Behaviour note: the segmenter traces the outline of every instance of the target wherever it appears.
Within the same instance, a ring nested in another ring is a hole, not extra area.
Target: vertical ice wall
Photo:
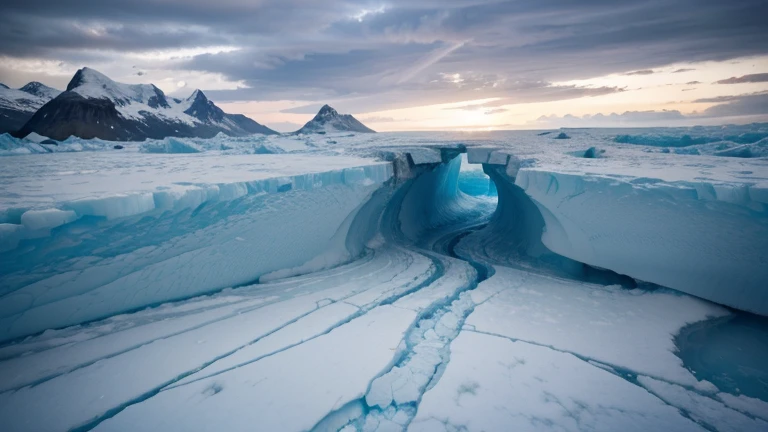
[[[77,201],[64,205],[77,216],[54,228],[36,230],[34,220],[44,224],[50,217],[35,215],[16,229],[28,236],[16,246],[0,253],[0,341],[49,329],[76,324],[176,299],[184,298],[256,281],[260,276],[282,269],[313,270],[326,264],[327,253],[332,249],[331,265],[360,252],[371,234],[354,224],[355,216],[392,175],[391,164],[383,163],[356,168],[243,183],[190,187],[181,195],[161,192]],[[136,202],[145,204],[138,212]],[[347,235],[354,226],[356,235]]]
[[[759,191],[751,191],[745,186],[707,184],[703,182],[680,182],[670,183],[648,178],[622,180],[591,175],[577,175],[522,169],[514,180],[538,206],[547,224],[541,240],[549,249],[569,258],[678,290],[722,304],[768,316],[768,210],[764,202],[759,201]]]
[[[537,167],[534,161],[520,160],[506,150],[470,149],[469,158],[471,163],[482,163],[497,184],[500,208],[485,231],[477,234],[484,237],[482,246],[500,261],[511,260],[522,251],[532,257],[546,256],[547,250],[575,261],[668,287],[732,307],[768,316],[768,194],[765,189],[744,184],[707,181],[695,178],[673,181],[638,176],[559,172]],[[565,260],[557,263],[578,270]]]
[[[456,154],[450,154],[446,151],[443,162],[426,167],[421,174],[411,182],[400,206],[399,219],[401,230],[410,240],[418,240],[425,231],[438,228],[442,226],[457,223],[464,219],[472,218],[472,214],[478,216],[487,209],[478,205],[478,200],[466,195],[459,190],[458,185],[461,160]]]

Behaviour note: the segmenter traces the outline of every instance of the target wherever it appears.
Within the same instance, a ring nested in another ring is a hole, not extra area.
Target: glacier
[[[334,239],[343,223],[351,224],[357,212],[371,193],[392,175],[390,165],[352,158],[293,158],[289,161],[277,155],[232,158],[129,155],[131,167],[127,169],[125,156],[117,159],[103,152],[63,155],[30,171],[18,156],[6,172],[15,182],[6,189],[12,196],[35,189],[46,191],[25,201],[5,198],[7,230],[0,241],[3,251],[3,302],[0,320],[4,339],[84,322],[139,308],[252,282],[272,271],[298,266],[325,252],[336,241],[344,250],[346,238]],[[43,186],[40,180],[48,182],[42,172],[57,178],[53,187]],[[216,183],[198,183],[202,173],[209,179],[218,177]],[[308,166],[307,162],[324,166],[321,172]],[[155,184],[161,177],[169,186]],[[280,223],[287,218],[297,225]]]
[[[724,141],[760,148],[764,124],[719,130],[565,130],[569,140],[535,131],[456,133],[400,133],[181,138],[120,143],[72,138],[45,145],[45,137],[15,138],[1,135],[0,252],[0,429],[9,431],[244,430],[377,431],[636,430],[759,431],[768,429],[768,367],[762,362],[768,346],[768,163],[756,150],[748,158],[703,151],[703,146]],[[693,145],[698,152],[678,152]]]

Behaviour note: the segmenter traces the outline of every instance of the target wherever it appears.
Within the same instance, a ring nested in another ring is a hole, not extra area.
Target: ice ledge
[[[383,183],[393,176],[392,163],[352,157],[257,155],[241,155],[236,158],[218,157],[153,156],[147,159],[138,154],[123,155],[125,158],[93,153],[77,155],[55,155],[65,166],[56,166],[55,172],[40,166],[40,173],[24,163],[14,165],[20,170],[8,173],[13,182],[7,185],[11,196],[22,196],[17,200],[6,197],[0,198],[0,253],[15,248],[21,239],[45,237],[50,230],[87,216],[103,217],[108,221],[145,214],[193,209],[207,203],[232,201],[247,195],[272,194],[295,190],[307,191],[335,184],[364,186]],[[123,162],[137,165],[124,170]],[[29,190],[40,191],[30,195]]]
[[[612,159],[610,154],[598,159],[566,157],[558,153],[541,152],[533,159],[517,156],[513,150],[490,147],[468,148],[468,162],[503,167],[509,181],[522,189],[538,208],[546,224],[540,239],[553,252],[574,260],[665,286],[722,304],[768,316],[768,260],[768,180],[765,161],[698,156],[696,160],[651,154]]]
[[[24,210],[5,197],[5,221],[0,226],[0,295],[4,296],[0,309],[0,341],[41,331],[80,323],[173,300],[182,299],[256,281],[261,275],[310,263],[340,244],[337,254],[359,249],[368,238],[351,232],[357,213],[393,175],[392,163],[368,159],[341,157],[272,158],[263,156],[187,158],[181,157],[143,159],[137,154],[105,159],[88,171],[79,165],[89,158],[73,159],[68,171],[61,169],[21,178],[11,186],[29,190],[39,185],[39,195],[27,194]],[[60,155],[53,155],[53,160],[61,163]]]
[[[515,182],[536,204],[545,220],[542,242],[554,252],[575,260],[678,290],[722,304],[763,315],[768,315],[768,293],[765,289],[768,278],[768,205],[766,188],[754,185],[687,181],[668,182],[647,178],[619,178],[589,174],[571,174],[545,171],[538,168],[528,168],[518,171]]]

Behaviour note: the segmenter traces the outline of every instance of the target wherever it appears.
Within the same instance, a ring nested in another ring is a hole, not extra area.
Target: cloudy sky
[[[513,0],[397,0],[381,1],[303,0],[5,0],[0,21],[0,81],[16,88],[33,79],[63,89],[78,67],[90,66],[123,83],[153,83],[173,96],[186,96],[199,87],[228,112],[240,112],[281,131],[293,130],[309,119],[324,102],[355,115],[376,130],[486,129],[545,128],[563,126],[632,126],[714,124],[768,121],[768,4],[765,0]]]

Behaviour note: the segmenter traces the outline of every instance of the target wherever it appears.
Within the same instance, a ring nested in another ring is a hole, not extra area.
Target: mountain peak
[[[51,99],[57,96],[62,92],[53,88],[47,86],[37,81],[33,81],[20,88],[20,91],[33,95],[46,98]]]
[[[334,116],[338,115],[338,112],[328,104],[324,104],[321,108],[318,113],[317,116]]]
[[[204,93],[200,89],[196,89],[187,99],[187,101],[193,101],[193,102],[198,100],[203,101],[208,101],[208,99]]]
[[[375,132],[360,122],[351,115],[347,114],[340,114],[333,108],[329,104],[324,104],[312,120],[305,124],[300,130],[296,132],[301,134],[312,133],[343,132],[353,132],[370,133]]]
[[[190,137],[211,137],[220,132],[233,136],[242,136],[255,133],[272,134],[276,132],[246,117],[228,114],[209,100],[202,91],[196,90],[185,100],[168,98],[161,89],[152,84],[130,84],[118,82],[91,68],[83,67],[75,73],[63,94],[36,82],[28,83],[23,90],[30,92],[56,92],[50,97],[26,97],[37,104],[30,110],[33,115],[21,119],[26,122],[12,129],[20,132],[35,132],[56,139],[63,139],[71,135],[87,138],[96,138],[119,140],[141,140],[147,138],[161,138],[169,136]],[[24,92],[13,90],[23,96]]]
[[[68,85],[66,89],[86,98],[99,99],[108,99],[120,107],[127,106],[135,102],[146,104],[152,108],[170,108],[166,96],[160,89],[151,84],[125,84],[114,81],[105,75],[91,68],[85,67],[77,71]]]
[[[15,133],[25,125],[40,108],[53,99],[58,96],[61,92],[37,82],[30,82],[19,89],[13,88],[0,84],[0,134],[5,133]]]
[[[92,83],[104,85],[108,83],[112,83],[113,81],[105,75],[93,69],[87,67],[83,67],[77,71],[67,86],[66,90],[70,91],[87,83]]]
[[[42,87],[48,87],[43,84],[39,82],[35,81],[31,81],[19,89],[23,91],[39,88]]]
[[[205,94],[197,88],[187,100],[189,107],[184,112],[189,115],[198,119],[204,122],[208,121],[221,122],[227,116],[224,112],[205,96]]]

